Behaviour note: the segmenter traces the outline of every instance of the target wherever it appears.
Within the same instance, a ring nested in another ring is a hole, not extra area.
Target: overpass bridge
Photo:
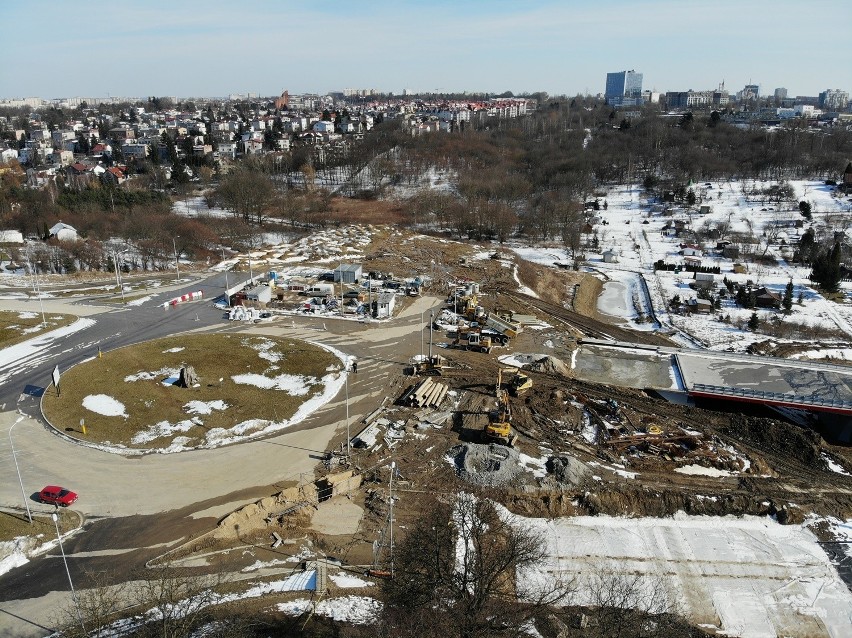
[[[650,359],[667,371],[672,383],[667,388],[663,384],[635,386],[650,389],[684,393],[694,399],[733,401],[852,417],[852,367],[819,362],[704,350],[645,345],[631,343],[593,339],[582,339],[579,343],[597,350],[604,349],[612,357],[635,358],[637,352],[645,355],[645,365]],[[641,374],[641,380],[645,381],[654,375]],[[582,378],[582,371],[578,370],[577,376]]]

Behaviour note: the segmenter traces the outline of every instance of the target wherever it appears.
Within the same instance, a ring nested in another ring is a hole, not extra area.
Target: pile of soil
[[[545,356],[527,365],[522,367],[531,371],[549,374],[554,374],[566,377],[570,377],[570,368],[561,360],[555,357],[546,354]]]

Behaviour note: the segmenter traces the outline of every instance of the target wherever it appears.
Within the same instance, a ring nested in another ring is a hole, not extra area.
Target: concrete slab
[[[791,365],[781,362],[774,364],[763,358],[747,361],[738,358],[734,360],[696,355],[681,352],[676,355],[678,366],[683,377],[687,390],[691,390],[698,384],[739,388],[756,392],[770,392],[828,400],[852,402],[852,369],[847,373],[825,367],[810,366],[798,361]]]
[[[647,388],[660,389],[680,389],[672,366],[671,355],[653,350],[620,348],[610,348],[602,346],[583,344],[572,358],[572,372],[575,378],[590,382],[643,389]]]

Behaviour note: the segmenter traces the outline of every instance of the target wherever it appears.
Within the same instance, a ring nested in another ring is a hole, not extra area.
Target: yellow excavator
[[[495,389],[496,403],[496,407],[490,411],[488,415],[488,422],[483,431],[484,439],[488,442],[495,442],[512,447],[515,444],[517,437],[513,430],[511,424],[512,414],[507,390],[503,388],[502,379],[502,375],[503,369],[498,370],[497,384]]]

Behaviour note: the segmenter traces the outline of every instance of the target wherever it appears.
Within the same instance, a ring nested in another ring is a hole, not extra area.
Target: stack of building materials
[[[416,407],[433,407],[437,408],[443,400],[447,393],[448,389],[446,385],[441,383],[436,382],[431,378],[427,377],[422,381],[411,388],[404,394],[400,401],[404,405],[408,405]]]

